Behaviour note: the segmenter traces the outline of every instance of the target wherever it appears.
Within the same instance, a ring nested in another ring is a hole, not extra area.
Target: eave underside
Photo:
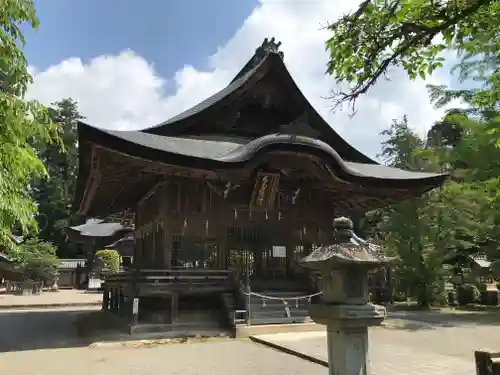
[[[97,146],[96,151],[99,156],[100,180],[88,179],[87,192],[91,191],[92,195],[86,194],[81,206],[86,208],[79,213],[89,216],[104,217],[127,210],[133,211],[137,203],[157,185],[175,178],[186,179],[204,183],[213,182],[230,183],[241,186],[251,184],[257,170],[271,170],[282,175],[282,183],[285,188],[303,186],[313,194],[321,194],[325,199],[325,204],[330,205],[338,215],[351,215],[383,207],[418,195],[436,186],[418,183],[402,188],[396,184],[392,187],[382,187],[350,183],[339,178],[322,160],[312,155],[276,150],[239,168],[225,169],[193,168],[142,159]]]

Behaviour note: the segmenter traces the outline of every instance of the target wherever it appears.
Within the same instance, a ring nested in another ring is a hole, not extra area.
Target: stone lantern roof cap
[[[375,252],[368,242],[355,241],[356,236],[353,231],[353,224],[351,220],[345,217],[335,218],[333,225],[335,235],[333,244],[323,245],[317,248],[310,254],[302,259],[301,263],[305,267],[313,269],[327,269],[338,268],[353,265],[357,265],[369,268],[376,268],[390,261],[379,252]]]

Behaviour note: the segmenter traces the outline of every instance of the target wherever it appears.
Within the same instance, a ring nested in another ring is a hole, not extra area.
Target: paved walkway
[[[477,326],[471,325],[447,327],[426,324],[419,327],[414,323],[411,329],[393,328],[374,328],[370,330],[370,356],[372,369],[375,374],[394,375],[436,375],[467,375],[475,373],[473,352],[477,349],[486,348],[500,348],[500,326]],[[308,332],[306,333],[290,333],[256,336],[257,338],[318,359],[323,361],[327,361],[326,338],[326,332]]]
[[[29,307],[35,308],[42,307],[70,306],[99,305],[102,300],[102,293],[86,293],[85,291],[77,290],[61,290],[58,292],[43,292],[39,295],[24,296],[0,293],[0,309],[12,308]]]
[[[69,373],[76,375],[216,375],[325,375],[328,371],[323,367],[248,341],[232,340],[230,341],[213,341],[206,343],[169,344],[149,348],[91,349],[93,348],[43,350],[0,354],[0,367],[2,374],[15,375],[65,375]]]
[[[66,375],[70,368],[73,375],[130,375],[161,375],[165,374],[178,375],[216,374],[220,375],[281,374],[291,375],[295,374],[324,375],[328,372],[325,367],[247,340],[213,341],[202,343],[168,344],[150,348],[116,347],[104,347],[94,348],[85,346],[75,337],[74,322],[79,314],[99,307],[81,309],[76,308],[5,310],[0,311],[0,373],[12,375]],[[376,375],[462,375],[474,373],[473,350],[486,347],[500,348],[500,325],[453,325],[449,326],[413,323],[409,324],[390,324],[388,328],[375,328],[370,330],[370,352],[372,367]],[[264,335],[259,337],[326,361],[326,338],[323,332]]]

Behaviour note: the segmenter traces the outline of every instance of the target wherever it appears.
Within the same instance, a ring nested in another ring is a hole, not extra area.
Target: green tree
[[[19,245],[14,256],[15,267],[22,273],[25,279],[30,279],[34,280],[41,279],[50,279],[56,272],[59,261],[58,257],[56,255],[56,248],[52,243],[41,240],[37,238],[31,238]]]
[[[27,62],[23,53],[19,47],[24,45],[24,39],[21,30],[21,24],[27,24],[36,29],[38,24],[32,0],[5,0],[0,3],[0,153],[0,246],[13,250],[14,244],[11,239],[11,234],[14,227],[18,226],[24,232],[36,231],[37,223],[35,219],[36,205],[33,199],[30,185],[34,178],[46,177],[47,171],[32,144],[49,143],[57,139],[57,130],[52,124],[44,107],[35,101],[26,101],[24,97],[28,86],[32,79],[27,69]]]
[[[389,254],[396,257],[395,269],[396,287],[399,291],[411,296],[416,296],[420,304],[425,306],[432,302],[431,297],[434,293],[432,289],[436,269],[435,260],[425,241],[426,224],[423,220],[423,215],[429,198],[426,196],[406,201],[384,210],[382,218],[382,230],[385,235],[385,245]],[[390,127],[381,133],[388,138],[382,144],[382,152],[380,156],[389,166],[417,171],[422,169],[423,161],[417,156],[417,152],[424,146],[423,141],[409,128],[407,119],[405,116],[402,121],[394,120]]]
[[[490,226],[489,196],[481,184],[462,181],[449,181],[443,187],[388,208],[378,213],[381,220],[380,228],[389,254],[396,257],[395,270],[397,291],[415,298],[421,306],[427,306],[441,297],[446,273],[442,266],[444,259],[450,254],[458,252],[469,252],[477,249],[478,245],[488,237]],[[387,137],[382,146],[382,156],[388,165],[417,171],[452,172],[454,167],[451,161],[458,145],[446,145],[436,136],[437,130],[431,130],[426,143],[408,127],[407,118],[401,121],[394,121],[390,128],[381,133]]]
[[[327,28],[332,34],[326,43],[330,56],[327,70],[340,84],[349,85],[348,89],[333,93],[337,105],[347,102],[353,105],[358,97],[366,93],[380,78],[385,76],[391,67],[403,67],[411,79],[418,77],[424,78],[438,68],[443,66],[442,52],[446,50],[456,51],[460,54],[461,62],[458,67],[460,79],[472,79],[481,84],[480,89],[473,90],[469,100],[478,108],[497,108],[500,95],[500,73],[499,68],[500,26],[498,22],[500,18],[500,2],[493,0],[364,0],[354,12],[345,15]]]
[[[68,241],[65,232],[68,226],[79,224],[79,218],[74,213],[71,206],[76,187],[78,160],[77,135],[77,121],[83,118],[79,113],[77,103],[71,99],[64,99],[49,106],[49,114],[52,120],[57,127],[64,149],[54,144],[41,144],[38,151],[38,155],[43,161],[48,171],[50,179],[41,179],[34,187],[35,198],[38,204],[38,212],[37,219],[40,228],[39,237],[46,241],[50,241],[56,244],[58,248],[58,252],[61,257],[73,258],[78,250],[77,244]]]

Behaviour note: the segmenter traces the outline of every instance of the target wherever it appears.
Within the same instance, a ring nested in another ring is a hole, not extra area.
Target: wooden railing
[[[106,276],[106,285],[113,286],[117,284],[121,284],[136,282],[136,283],[152,285],[161,284],[184,283],[188,283],[225,282],[230,283],[234,282],[234,276],[232,271],[224,270],[202,269],[188,269],[183,268],[179,269],[142,269],[138,271],[132,271],[122,272],[112,275]]]

